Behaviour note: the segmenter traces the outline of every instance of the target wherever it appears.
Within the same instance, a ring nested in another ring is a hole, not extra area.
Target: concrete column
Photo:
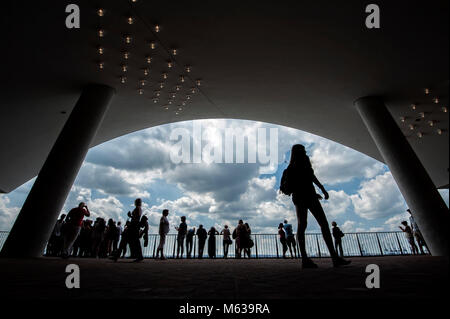
[[[75,179],[106,112],[109,104],[115,92],[113,88],[103,85],[92,84],[85,87],[49,154],[13,226],[1,252],[1,257],[37,257],[42,256],[43,251]]]
[[[449,237],[448,233],[449,221],[449,211],[445,203],[428,174],[399,127],[386,107],[382,99],[375,97],[364,97],[355,101],[355,106],[391,172],[417,223],[432,254],[438,256],[449,256]]]

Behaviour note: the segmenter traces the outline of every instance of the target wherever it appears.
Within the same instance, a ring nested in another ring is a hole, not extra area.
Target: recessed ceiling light
[[[188,65],[185,66],[185,71],[188,73],[190,73],[192,69],[192,67]]]
[[[421,118],[425,118],[425,112],[420,112],[419,115]]]
[[[416,110],[417,106],[416,104],[411,104],[411,106],[412,110]]]
[[[426,88],[425,87],[424,92],[426,95],[430,94],[430,89],[428,88]]]
[[[201,79],[197,79],[196,82],[197,86],[201,86],[202,82]]]
[[[133,16],[132,18],[131,16],[127,18],[127,23],[131,25],[132,23],[133,25],[134,21]]]
[[[153,61],[152,60],[151,56],[146,56],[146,60],[147,64],[149,64]]]
[[[122,64],[121,67],[122,72],[127,72],[128,68],[129,67],[125,64]]]
[[[417,135],[420,139],[421,138],[423,137],[423,133],[422,132],[418,132]]]
[[[168,68],[172,68],[173,66],[173,62],[171,61],[167,61],[167,64]]]
[[[448,111],[447,106],[446,108],[445,106],[441,108],[444,113],[447,113]]]
[[[150,43],[149,44],[151,49],[156,49],[156,42],[154,41],[150,41]]]
[[[121,76],[120,79],[120,81],[122,84],[126,83],[126,79],[127,79],[125,76]]]
[[[100,46],[96,49],[98,50],[98,54],[102,55],[104,52],[104,48]]]
[[[400,121],[403,122],[407,121],[406,120],[406,118],[404,117],[400,117]]]
[[[429,126],[432,127],[433,127],[435,123],[433,120],[429,120],[431,121],[428,121]]]
[[[124,35],[124,39],[125,43],[130,44],[132,40],[132,37],[129,35]]]
[[[171,51],[172,55],[176,56],[178,53],[178,49],[176,48],[172,48]]]
[[[97,11],[97,15],[101,17],[104,16],[105,12],[103,8],[99,8]]]
[[[442,135],[443,132],[442,129],[437,129],[436,131],[438,135]]]
[[[128,51],[124,51],[126,52],[123,52],[123,55],[124,59],[129,59],[129,57],[130,53]]]
[[[154,26],[155,33],[156,31],[157,33],[161,31],[161,29],[160,24],[159,26],[158,24]]]
[[[99,61],[98,63],[98,67],[100,70],[104,69],[104,62],[103,61]]]
[[[141,86],[145,86],[146,82],[145,80],[140,80],[139,83]]]
[[[168,74],[165,72],[163,72],[162,75],[163,79],[167,79],[168,78]]]
[[[144,90],[141,88],[138,89],[138,94],[141,95],[145,94],[144,93]]]
[[[144,68],[143,71],[143,72],[146,77],[149,73],[149,69],[148,68]]]
[[[180,75],[180,82],[184,83],[185,81],[185,77],[182,75]]]
[[[440,98],[436,97],[434,98],[433,99],[433,103],[438,104],[439,103],[439,99]]]
[[[97,32],[99,37],[104,37],[104,35],[105,31],[102,29],[98,29],[98,31]]]
[[[412,124],[410,124],[409,127],[410,130],[414,130],[415,128],[416,127]]]

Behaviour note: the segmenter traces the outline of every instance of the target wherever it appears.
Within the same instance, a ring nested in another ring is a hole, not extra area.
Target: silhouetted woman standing
[[[307,218],[308,208],[316,220],[321,228],[322,234],[329,251],[332,258],[333,264],[336,267],[349,264],[351,262],[345,260],[338,256],[334,248],[332,238],[327,219],[319,200],[323,197],[316,193],[313,183],[317,185],[323,194],[326,201],[329,197],[328,193],[316,177],[305,149],[303,145],[297,144],[292,147],[290,163],[287,170],[289,184],[292,191],[292,200],[295,206],[298,220],[298,233],[297,233],[302,259],[302,264],[303,268],[317,268],[317,266],[307,255],[305,245],[305,233],[307,225]]]
[[[208,233],[209,236],[208,241],[208,252],[209,258],[216,258],[216,239],[215,235],[219,235],[219,232],[213,227],[212,226]]]

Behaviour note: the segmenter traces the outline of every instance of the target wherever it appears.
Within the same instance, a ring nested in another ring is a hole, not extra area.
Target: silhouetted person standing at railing
[[[205,244],[207,237],[207,233],[205,229],[204,230],[203,225],[199,225],[199,227],[196,234],[198,238],[198,258],[201,259],[203,258],[203,253]]]
[[[66,223],[64,227],[64,245],[62,255],[63,258],[68,258],[71,253],[72,247],[80,232],[83,221],[84,216],[90,217],[90,213],[87,205],[83,202],[81,202],[78,207],[71,209],[68,214],[66,218]]]
[[[409,219],[413,233],[414,236],[416,240],[421,253],[421,254],[425,254],[425,251],[423,250],[423,246],[427,247],[424,239],[417,224],[414,219],[412,215],[412,213],[410,209],[407,209],[407,211],[410,215]]]
[[[409,243],[413,254],[419,254],[418,249],[415,243],[414,238],[413,232],[411,228],[408,224],[407,221],[402,221],[401,223],[404,227],[403,229],[400,225],[399,227],[405,234],[405,236]]]
[[[242,257],[242,252],[248,245],[248,239],[249,237],[247,228],[243,221],[244,220],[240,220],[239,219],[238,224],[233,233],[235,237],[236,249],[236,258],[239,258],[238,259]],[[234,232],[236,232],[235,236]],[[245,255],[245,250],[244,253]]]
[[[128,235],[128,240],[130,248],[132,258],[135,258],[134,262],[139,262],[144,260],[140,240],[141,216],[142,218],[142,200],[139,198],[135,200],[135,208],[132,212],[128,212],[128,217],[131,217]]]
[[[216,227],[211,227],[211,228],[208,233],[209,237],[208,242],[208,254],[209,258],[216,258],[216,235],[219,235],[219,232],[214,228]]]
[[[292,195],[292,200],[295,206],[298,220],[298,233],[297,233],[302,259],[302,264],[303,268],[317,268],[317,265],[307,256],[305,244],[305,233],[307,225],[307,215],[309,210],[316,219],[321,228],[322,234],[331,256],[334,266],[336,267],[349,264],[351,262],[345,260],[338,256],[334,248],[333,242],[327,219],[319,200],[323,197],[316,193],[313,183],[321,189],[326,201],[330,197],[323,186],[316,177],[305,149],[303,145],[297,144],[292,147],[290,163],[288,167],[283,173],[280,189],[284,194]]]
[[[186,246],[187,258],[191,258],[192,251],[193,245],[193,240],[195,233],[195,227],[193,228],[188,230],[187,234],[186,235]]]
[[[160,257],[159,256],[159,253],[161,253],[161,260],[165,260],[166,258],[164,255],[164,247],[166,239],[166,237],[169,231],[169,221],[167,217],[169,215],[169,211],[168,209],[164,209],[162,213],[162,216],[160,220],[159,229],[160,240],[158,248],[157,247],[156,258]]]
[[[295,238],[293,231],[293,228],[291,224],[289,224],[287,220],[284,220],[284,227],[283,225],[286,235],[286,242],[288,246],[290,252],[291,258],[297,257],[296,243]],[[293,251],[294,249],[294,255],[293,253],[292,249]]]
[[[286,253],[288,249],[287,243],[286,240],[286,235],[285,230],[283,226],[283,223],[280,223],[278,227],[278,232],[280,243],[282,244],[283,258],[286,258]]]
[[[181,252],[181,258],[183,257],[184,249],[184,241],[187,231],[186,217],[184,216],[181,217],[181,222],[179,226],[179,227],[174,228],[178,231],[177,238],[177,254],[176,259],[180,258],[180,250]]]
[[[92,234],[92,257],[97,258],[99,258],[101,254],[101,247],[104,240],[106,225],[106,223],[104,219],[100,217],[97,217],[95,222],[94,223]]]
[[[220,233],[220,235],[223,235],[223,246],[224,258],[226,259],[228,255],[229,247],[232,243],[230,231],[228,227],[228,225],[225,225],[223,230]]]
[[[335,247],[336,253],[337,251],[342,258],[344,254],[343,255],[342,238],[344,237],[344,233],[341,231],[339,227],[337,227],[337,224],[334,220],[332,223],[332,234],[334,238],[335,243]]]
[[[56,222],[48,243],[46,250],[46,255],[49,256],[59,256],[63,247],[64,240],[63,238],[63,234],[62,230],[65,223],[66,214],[62,214],[58,220]]]
[[[124,258],[125,255],[127,251],[128,239],[128,235],[129,231],[130,221],[127,221],[123,230],[121,233],[121,239],[119,244],[118,249],[114,254],[112,258],[110,258],[117,262],[118,258]]]

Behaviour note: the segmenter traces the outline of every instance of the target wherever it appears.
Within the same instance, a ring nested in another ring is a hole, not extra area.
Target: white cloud
[[[356,178],[372,178],[384,171],[384,165],[381,163],[365,155],[337,143],[327,140],[321,139],[315,147],[313,147],[311,154],[311,161],[317,177],[323,183],[334,185],[351,181]]]
[[[336,191],[330,189],[329,194],[330,197],[329,200],[323,200],[322,205],[326,214],[332,217],[336,217],[348,213],[352,205],[351,197],[342,190]]]
[[[354,227],[356,223],[355,221],[348,220],[344,222],[340,227],[343,232],[352,232],[354,231]]]
[[[12,226],[21,208],[17,207],[11,207],[10,204],[10,200],[8,196],[1,194],[0,195],[0,230],[9,230]]]
[[[363,181],[356,195],[351,195],[351,199],[353,204],[355,213],[365,219],[370,220],[392,216],[406,210],[406,205],[404,200],[390,172],[385,172],[385,173],[367,181]]]

